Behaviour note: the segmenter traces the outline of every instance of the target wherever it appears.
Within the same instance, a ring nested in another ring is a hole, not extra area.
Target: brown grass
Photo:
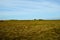
[[[11,21],[7,20],[8,21],[2,21],[4,22],[0,21],[0,40],[60,40],[60,21],[58,20],[51,21],[53,20],[50,21],[48,20],[43,21],[45,20],[41,21],[37,20],[19,20],[21,21],[17,20],[19,21],[15,20],[9,20]]]

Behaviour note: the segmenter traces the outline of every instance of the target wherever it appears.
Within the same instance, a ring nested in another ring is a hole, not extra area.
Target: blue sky
[[[60,17],[60,0],[0,0],[0,20],[7,19],[41,19],[39,18],[44,19],[59,19]]]

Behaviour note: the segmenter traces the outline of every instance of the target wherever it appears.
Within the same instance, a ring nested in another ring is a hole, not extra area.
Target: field
[[[60,20],[3,20],[5,21],[0,20],[0,40],[60,40]]]

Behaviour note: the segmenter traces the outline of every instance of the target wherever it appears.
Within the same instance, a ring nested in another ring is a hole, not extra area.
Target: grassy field
[[[60,40],[60,20],[40,20],[42,21],[38,20],[9,20],[1,21],[0,19],[0,40]]]

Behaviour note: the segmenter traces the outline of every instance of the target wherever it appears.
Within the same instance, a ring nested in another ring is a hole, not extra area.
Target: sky
[[[18,20],[23,19],[23,20],[26,19],[59,19],[60,17],[60,0],[0,0],[0,20],[14,19],[20,19]]]

